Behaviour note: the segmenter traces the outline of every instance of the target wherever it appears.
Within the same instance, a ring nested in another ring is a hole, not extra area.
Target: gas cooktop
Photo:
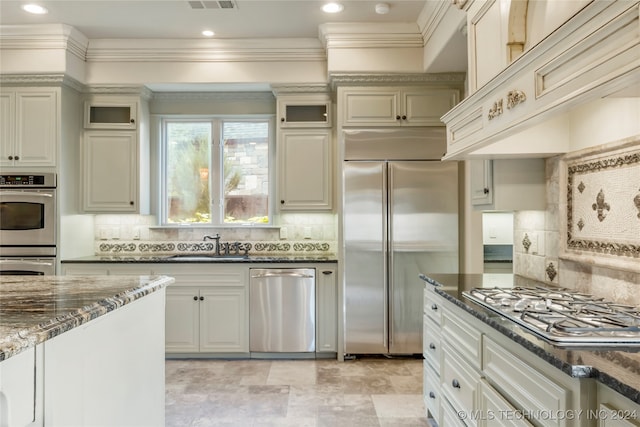
[[[640,346],[640,308],[606,301],[601,298],[567,289],[539,287],[516,287],[512,288],[475,288],[462,293],[465,297],[513,321],[532,332],[556,345],[569,346],[581,346],[597,344],[605,344],[609,346]]]

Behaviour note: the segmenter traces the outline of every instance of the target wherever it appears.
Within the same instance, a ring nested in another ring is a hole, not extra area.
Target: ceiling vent
[[[187,1],[192,9],[237,9],[237,5],[235,0],[219,0],[217,1],[198,0],[194,1]]]

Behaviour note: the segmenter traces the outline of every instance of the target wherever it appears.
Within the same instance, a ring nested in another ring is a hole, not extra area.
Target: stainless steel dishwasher
[[[315,334],[315,269],[275,268],[277,269],[250,269],[250,353],[294,353],[315,352],[316,343]]]

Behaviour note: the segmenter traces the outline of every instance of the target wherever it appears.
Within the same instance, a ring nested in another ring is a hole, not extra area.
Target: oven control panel
[[[32,187],[55,187],[55,174],[49,173],[45,174],[22,174],[4,175],[0,175],[0,187],[13,187],[17,186]]]

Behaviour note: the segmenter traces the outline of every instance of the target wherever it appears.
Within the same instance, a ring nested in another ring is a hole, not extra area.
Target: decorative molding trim
[[[507,93],[507,109],[511,109],[520,104],[526,101],[526,95],[523,91],[517,90],[512,90]]]
[[[81,92],[85,90],[85,85],[73,78],[65,74],[0,74],[0,85],[5,86],[60,86],[62,85],[67,86],[77,91]]]
[[[89,86],[85,86],[84,92],[88,94],[93,94],[97,95],[102,94],[109,95],[113,94],[120,95],[128,95],[140,97],[147,100],[152,99],[153,93],[150,89],[143,85],[91,85]]]
[[[448,10],[451,5],[443,0],[438,2],[427,2],[418,18],[418,23],[423,41],[423,45],[426,45],[437,29],[439,24],[444,18]],[[427,6],[434,6],[434,8],[427,10]]]
[[[218,40],[183,40],[169,39],[161,40],[153,39],[129,40],[97,39],[90,42],[86,57],[87,62],[173,62],[266,62],[289,61],[295,62],[326,61],[325,51],[316,39],[298,39],[294,40],[276,39]]]
[[[254,101],[259,100],[269,101],[270,102],[274,100],[274,95],[270,92],[153,92],[153,100],[165,100],[169,101],[174,100],[189,101],[187,100],[197,101],[235,101],[250,100]]]
[[[330,75],[330,83],[332,88],[339,86],[368,86],[396,84],[411,84],[415,85],[420,84],[428,85],[442,84],[460,86],[465,84],[466,73],[423,73],[393,74],[377,74],[335,73]]]
[[[321,42],[325,49],[344,48],[419,48],[424,47],[423,38],[417,23],[326,23],[319,26],[319,37]]]
[[[104,255],[126,253],[129,255],[140,254],[153,254],[194,253],[198,254],[215,252],[215,244],[210,242],[198,242],[186,241],[182,242],[166,241],[132,241],[115,242],[95,241],[95,251],[97,255]],[[240,242],[240,251],[248,251],[250,255],[269,255],[275,253],[287,253],[293,255],[316,253],[325,254],[332,253],[332,242],[305,241],[297,242],[281,241],[260,241],[256,242]]]
[[[271,84],[273,94],[277,96],[289,94],[326,94],[330,93],[330,88],[328,84],[324,83],[318,83],[314,84]]]
[[[65,24],[41,24],[39,25],[4,25],[0,26],[0,46],[2,50],[59,49],[63,49],[85,62],[89,40],[86,36],[73,27]]]

